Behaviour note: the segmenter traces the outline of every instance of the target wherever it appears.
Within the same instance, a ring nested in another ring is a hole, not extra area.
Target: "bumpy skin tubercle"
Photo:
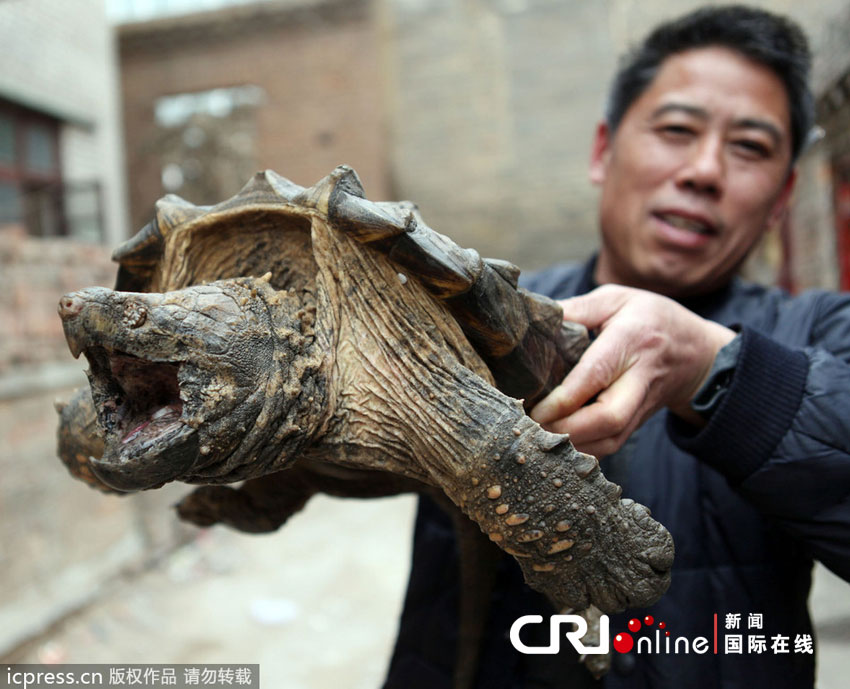
[[[548,433],[524,415],[517,414],[511,418],[506,414],[493,428],[503,429],[482,459],[461,481],[469,480],[468,489],[460,491],[457,502],[503,550],[515,556],[529,584],[564,605],[581,611],[591,602],[605,612],[649,605],[669,586],[673,547],[669,533],[649,517],[647,509],[629,500],[620,500],[621,489],[604,478],[594,457],[577,452],[566,437]]]

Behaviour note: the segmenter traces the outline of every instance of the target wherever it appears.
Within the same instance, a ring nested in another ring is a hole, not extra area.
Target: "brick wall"
[[[156,145],[162,135],[154,117],[155,102],[160,96],[253,84],[262,90],[263,100],[256,108],[249,162],[254,169],[271,168],[305,186],[313,184],[343,161],[357,169],[371,199],[388,197],[382,84],[378,67],[378,35],[366,0],[334,0],[312,3],[301,9],[269,3],[233,8],[226,11],[127,25],[119,30],[128,173],[131,186],[131,215],[136,229],[150,219],[154,201],[165,193],[161,180],[165,152]],[[247,176],[231,188],[220,188],[216,199],[187,196],[194,203],[215,202],[235,193],[248,180]]]
[[[117,267],[109,259],[110,252],[106,247],[77,243],[63,239],[36,239],[29,237],[23,229],[18,227],[0,228],[0,330],[3,334],[0,344],[0,377],[24,366],[30,367],[51,362],[72,360],[64,338],[61,323],[56,311],[59,298],[68,291],[94,285],[113,286]]]

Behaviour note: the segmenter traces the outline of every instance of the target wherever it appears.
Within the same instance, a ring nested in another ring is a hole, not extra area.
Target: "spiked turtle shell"
[[[527,410],[563,379],[588,344],[585,328],[562,321],[562,309],[552,300],[516,286],[520,270],[508,261],[481,258],[475,250],[462,248],[425,224],[414,205],[408,202],[375,202],[367,200],[357,174],[348,166],[340,166],[314,186],[306,189],[271,171],[260,172],[234,197],[211,207],[195,206],[172,194],[157,202],[155,219],[115,251],[112,258],[120,264],[116,286],[117,291],[162,292],[224,278],[262,275],[271,271],[271,284],[278,289],[310,289],[316,270],[310,245],[310,218],[321,214],[338,230],[386,255],[399,268],[399,280],[418,279],[435,298],[444,301],[493,375],[496,386],[510,396],[522,399]]]

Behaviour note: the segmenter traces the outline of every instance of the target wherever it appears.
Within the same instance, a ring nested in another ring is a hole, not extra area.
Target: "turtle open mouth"
[[[105,433],[114,443],[116,439],[123,445],[134,443],[141,445],[153,442],[182,424],[181,417],[183,403],[179,395],[178,364],[151,362],[128,353],[100,347],[93,347],[84,351],[90,364],[92,381],[96,388],[99,420]]]
[[[89,377],[99,422],[105,438],[105,450],[102,459],[92,461],[92,467],[104,482],[120,490],[134,490],[152,487],[176,478],[193,464],[197,456],[197,441],[193,439],[196,432],[182,420],[183,405],[178,381],[179,365],[175,363],[150,361],[129,353],[100,346],[92,346],[83,350],[90,365]]]

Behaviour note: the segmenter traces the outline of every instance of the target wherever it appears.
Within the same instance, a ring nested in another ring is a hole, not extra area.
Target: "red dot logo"
[[[644,623],[648,626],[650,626],[654,623],[654,619],[652,615],[647,615],[644,619]]]
[[[620,653],[627,653],[632,650],[634,643],[632,636],[628,633],[619,633],[614,637],[613,646],[616,651]]]
[[[628,621],[628,627],[629,631],[636,633],[641,629],[641,622],[637,619],[634,618]]]
[[[663,629],[662,630],[666,628],[666,623],[662,621],[658,625],[659,629]]]

